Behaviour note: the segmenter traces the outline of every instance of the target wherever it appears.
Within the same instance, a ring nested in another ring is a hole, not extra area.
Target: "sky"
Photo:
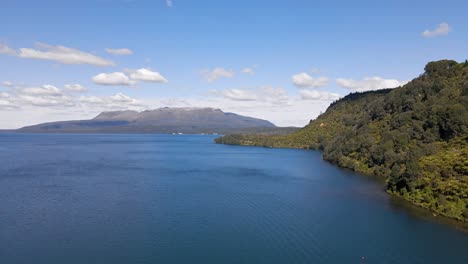
[[[235,1],[207,0],[118,0],[44,1],[3,0],[0,7],[0,129],[10,129],[45,122],[64,120],[79,120],[92,118],[102,111],[155,109],[161,107],[211,107],[244,115],[266,119],[280,126],[302,126],[326,110],[330,103],[350,93],[397,87],[422,74],[426,62],[443,59],[453,59],[461,62],[468,58],[468,1],[368,1],[239,0]]]

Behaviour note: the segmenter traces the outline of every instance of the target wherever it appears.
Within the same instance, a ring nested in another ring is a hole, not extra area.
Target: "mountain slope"
[[[46,123],[22,128],[17,131],[22,132],[53,132],[94,133],[204,133],[224,133],[236,131],[244,131],[255,130],[258,132],[279,131],[285,130],[291,132],[292,128],[278,128],[270,122],[265,120],[224,112],[219,109],[207,108],[166,108],[168,107],[140,112],[132,111],[122,111],[104,112],[90,120],[68,121]]]
[[[468,62],[458,63],[454,61],[445,60],[428,63],[422,75],[400,88],[351,94],[332,104],[325,113],[305,127],[288,135],[267,136],[257,135],[231,135],[216,139],[217,143],[275,147],[307,148],[323,150],[324,159],[358,172],[386,177],[387,183],[387,191],[418,205],[449,217],[468,222]]]

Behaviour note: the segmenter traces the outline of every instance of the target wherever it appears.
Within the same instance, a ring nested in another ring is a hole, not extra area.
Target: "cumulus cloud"
[[[169,81],[158,72],[152,71],[150,69],[142,68],[141,69],[135,70],[130,70],[130,78],[134,80],[137,80],[147,82],[166,83]]]
[[[66,107],[73,106],[74,102],[72,98],[66,95],[58,88],[52,85],[43,85],[39,87],[34,87],[22,88],[15,90],[15,96],[14,100],[18,103],[19,106],[28,105],[38,106],[43,107]]]
[[[116,49],[109,48],[105,49],[107,53],[114,55],[132,55],[133,53],[133,51],[127,48],[122,48]]]
[[[172,107],[208,107],[219,108],[226,112],[231,112],[243,115],[266,119],[280,126],[304,126],[312,119],[316,117],[329,106],[330,101],[320,100],[305,100],[298,96],[290,95],[282,88],[266,87],[261,87],[256,89],[238,89],[247,91],[256,95],[256,100],[251,101],[235,100],[231,98],[225,97],[220,93],[213,92],[212,97],[208,96],[185,98],[144,98],[145,102],[153,108],[169,106]]]
[[[146,106],[140,101],[136,99],[126,95],[122,93],[118,93],[111,96],[106,97],[88,96],[81,96],[78,100],[81,104],[101,110],[130,109],[139,110],[146,109]]]
[[[232,70],[228,70],[219,67],[212,70],[204,70],[201,72],[202,76],[205,80],[209,82],[213,82],[221,78],[231,78],[234,76],[234,72]]]
[[[407,81],[399,81],[395,79],[384,79],[380,77],[366,77],[365,79],[359,80],[348,79],[340,78],[335,81],[340,86],[354,92],[363,92],[367,91],[384,89],[389,88],[395,88],[403,85],[407,83]]]
[[[95,105],[104,104],[105,100],[103,98],[95,96],[82,96],[79,98],[79,102],[82,103]]]
[[[0,43],[0,54],[1,54],[14,55],[12,56],[16,55],[16,51],[13,49],[2,43]]]
[[[17,108],[17,106],[12,102],[10,94],[5,92],[0,92],[0,109],[3,110],[11,110]]]
[[[87,90],[87,88],[79,84],[68,84],[63,87],[67,90],[67,91],[80,93],[82,92],[86,92]]]
[[[54,61],[65,64],[86,64],[98,66],[111,66],[115,64],[111,61],[83,51],[76,49],[63,46],[53,46],[46,44],[40,43],[36,45],[36,49],[28,48],[21,48],[17,51],[4,45],[0,44],[0,53],[4,53],[22,58],[45,60],[49,60]]]
[[[212,91],[212,94],[216,96],[235,101],[254,101],[266,103],[277,104],[284,104],[288,102],[289,97],[286,91],[282,88],[276,88],[267,86],[251,90],[243,89],[227,89],[219,91]]]
[[[72,120],[92,118],[98,113],[103,111],[124,110],[130,109],[139,111],[148,109],[148,106],[143,102],[122,93],[117,93],[110,96],[85,96],[77,97],[66,93],[66,88],[60,89],[52,85],[41,85],[43,86],[25,87],[17,87],[13,88],[8,92],[0,92],[0,128],[16,128],[39,123],[63,120]]]
[[[245,74],[247,74],[254,75],[255,73],[254,69],[246,67],[247,68],[242,69],[242,70],[241,72]]]
[[[13,87],[13,83],[9,81],[3,81],[2,84],[4,87]]]
[[[435,29],[431,30],[425,30],[423,33],[422,31],[422,36],[428,38],[446,35],[448,35],[451,30],[451,27],[448,25],[449,24],[444,22],[444,23],[439,24]]]
[[[303,100],[311,100],[330,101],[334,101],[340,98],[340,96],[339,94],[321,91],[313,90],[305,90],[305,89],[300,91],[300,95]]]
[[[75,93],[70,93],[64,88],[63,90],[46,86],[37,87],[18,87],[11,90],[10,94],[0,93],[0,108],[4,111],[0,111],[0,128],[15,128],[38,123],[65,120],[73,120],[93,118],[98,113],[103,111],[124,110],[134,110],[138,111],[168,106],[173,107],[210,107],[219,108],[226,112],[233,112],[239,114],[266,119],[271,121],[278,125],[285,126],[295,125],[302,126],[308,123],[310,119],[315,117],[329,105],[330,101],[326,101],[327,97],[312,95],[313,99],[305,100],[299,96],[289,96],[285,89],[265,86],[253,89],[238,89],[242,92],[232,92],[220,91],[209,96],[192,97],[164,98],[134,98],[123,93],[118,93],[108,96],[75,96]],[[12,108],[15,111],[5,111]],[[28,88],[42,88],[40,90]],[[310,100],[314,100],[312,104]]]
[[[309,75],[306,73],[298,73],[300,74],[293,75],[292,78],[293,83],[296,87],[303,88],[315,88],[322,87],[328,85],[328,83],[329,79],[326,77],[322,77],[314,78]]]
[[[125,73],[119,72],[114,72],[112,73],[101,73],[93,77],[92,79],[94,83],[99,85],[120,86],[126,86],[135,84],[136,82],[130,79]]]
[[[288,94],[285,89],[281,88],[275,88],[270,86],[266,86],[259,89],[258,90],[258,95],[261,101],[268,102],[273,104],[288,104],[289,99],[290,99]]]
[[[213,94],[232,100],[239,101],[253,101],[257,100],[257,95],[251,91],[239,89],[224,89],[226,90],[218,91],[213,91]]]
[[[109,98],[114,102],[120,103],[131,104],[135,105],[138,104],[138,100],[137,100],[126,95],[122,93],[118,93],[114,95]]]
[[[40,87],[25,88],[21,89],[21,93],[23,94],[34,95],[39,95],[56,96],[60,96],[62,93],[60,89],[52,85],[44,85]]]

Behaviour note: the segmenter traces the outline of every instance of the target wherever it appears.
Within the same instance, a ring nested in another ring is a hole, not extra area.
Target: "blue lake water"
[[[213,143],[214,136],[181,135],[55,135],[0,134],[0,264],[19,263],[130,263],[282,263],[468,263],[468,234],[450,225],[415,215],[411,210],[398,205],[382,191],[382,185],[373,180],[336,167],[322,160],[320,152],[288,149],[273,149],[217,145]]]

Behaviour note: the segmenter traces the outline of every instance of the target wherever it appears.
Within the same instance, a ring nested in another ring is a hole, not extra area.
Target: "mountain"
[[[388,193],[401,197],[415,204],[446,216],[463,221],[468,221],[468,62],[460,63],[448,60],[427,63],[423,74],[402,87],[391,89],[351,94],[331,104],[325,113],[300,130],[287,135],[229,135],[216,139],[217,143],[273,147],[301,148],[322,150],[324,159],[361,173],[380,176],[386,178],[386,188]]]
[[[170,108],[166,107],[153,110],[139,112],[135,111],[120,111],[104,112],[90,120],[68,121],[45,123],[37,125],[25,127],[17,130],[18,132],[49,133],[221,133],[221,134],[234,132],[251,133],[277,133],[292,132],[295,128],[279,128],[270,122],[265,120],[243,116],[232,113],[225,113],[219,109],[207,108]]]

